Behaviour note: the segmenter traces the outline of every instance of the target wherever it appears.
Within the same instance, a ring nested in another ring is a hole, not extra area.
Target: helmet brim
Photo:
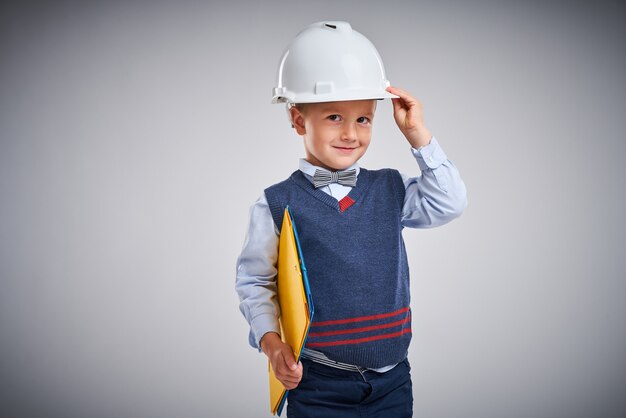
[[[276,96],[272,99],[272,103],[319,103],[341,101],[366,100],[381,100],[386,99],[399,98],[399,96],[390,93],[384,90],[366,90],[360,89],[358,90],[347,90],[326,94],[319,94],[305,93],[297,94],[287,91],[285,94]]]

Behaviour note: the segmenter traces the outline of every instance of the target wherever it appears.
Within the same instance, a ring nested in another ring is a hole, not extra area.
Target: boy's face
[[[312,164],[334,171],[348,168],[362,157],[370,144],[372,124],[376,107],[376,100],[358,100],[354,101],[347,101],[305,104],[300,111],[297,107],[292,107],[290,110],[294,126],[298,134],[303,136],[306,153],[306,160]]]

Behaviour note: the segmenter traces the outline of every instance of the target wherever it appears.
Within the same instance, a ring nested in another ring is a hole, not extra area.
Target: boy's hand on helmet
[[[394,113],[394,118],[399,128],[413,148],[418,148],[429,144],[432,136],[430,132],[425,126],[423,120],[423,108],[421,103],[407,92],[401,89],[389,86],[386,90],[390,93],[397,95],[400,98],[392,98],[393,109]]]

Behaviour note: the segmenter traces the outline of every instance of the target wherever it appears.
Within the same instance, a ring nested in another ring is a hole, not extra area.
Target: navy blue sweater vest
[[[408,262],[402,234],[401,215],[405,191],[400,173],[390,169],[371,171],[361,168],[357,184],[341,202],[314,187],[299,170],[294,172],[288,179],[264,190],[275,223],[280,231],[285,206],[290,206],[297,229],[306,266],[315,310],[315,315],[306,344],[308,348],[323,352],[331,359],[368,368],[377,368],[398,363],[406,356],[411,336],[411,323]]]

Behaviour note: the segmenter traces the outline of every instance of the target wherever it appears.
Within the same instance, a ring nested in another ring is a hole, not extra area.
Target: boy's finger
[[[294,357],[293,353],[290,348],[283,350],[283,357],[286,364],[291,371],[296,370],[298,365],[297,364]]]
[[[393,98],[395,99],[391,99],[394,110],[394,112],[398,110],[401,106],[400,102],[398,101],[401,99],[397,99]]]
[[[297,369],[295,370],[296,376],[300,379],[302,378],[303,374],[303,366],[301,362],[298,362]]]
[[[283,367],[282,370],[276,370],[275,372],[276,376],[284,385],[288,384],[297,385],[301,380],[303,375],[301,363],[297,369],[294,371],[292,371]]]
[[[301,380],[301,376],[283,375],[284,376],[280,376],[282,381],[285,382],[287,382],[295,384],[299,383]]]
[[[403,98],[398,98],[396,99],[391,99],[395,111],[397,112],[398,110],[405,109],[405,108],[408,109],[409,107],[406,102]]]
[[[392,92],[390,93],[395,94],[403,98],[410,95],[408,92],[402,89],[395,87],[391,86],[387,88],[387,91]],[[390,89],[392,90],[394,91],[390,91]]]
[[[411,106],[418,101],[410,95],[407,91],[398,88],[392,87],[391,86],[387,88],[387,90],[392,89],[395,91],[391,93],[398,95],[403,100],[404,100],[407,105]]]

